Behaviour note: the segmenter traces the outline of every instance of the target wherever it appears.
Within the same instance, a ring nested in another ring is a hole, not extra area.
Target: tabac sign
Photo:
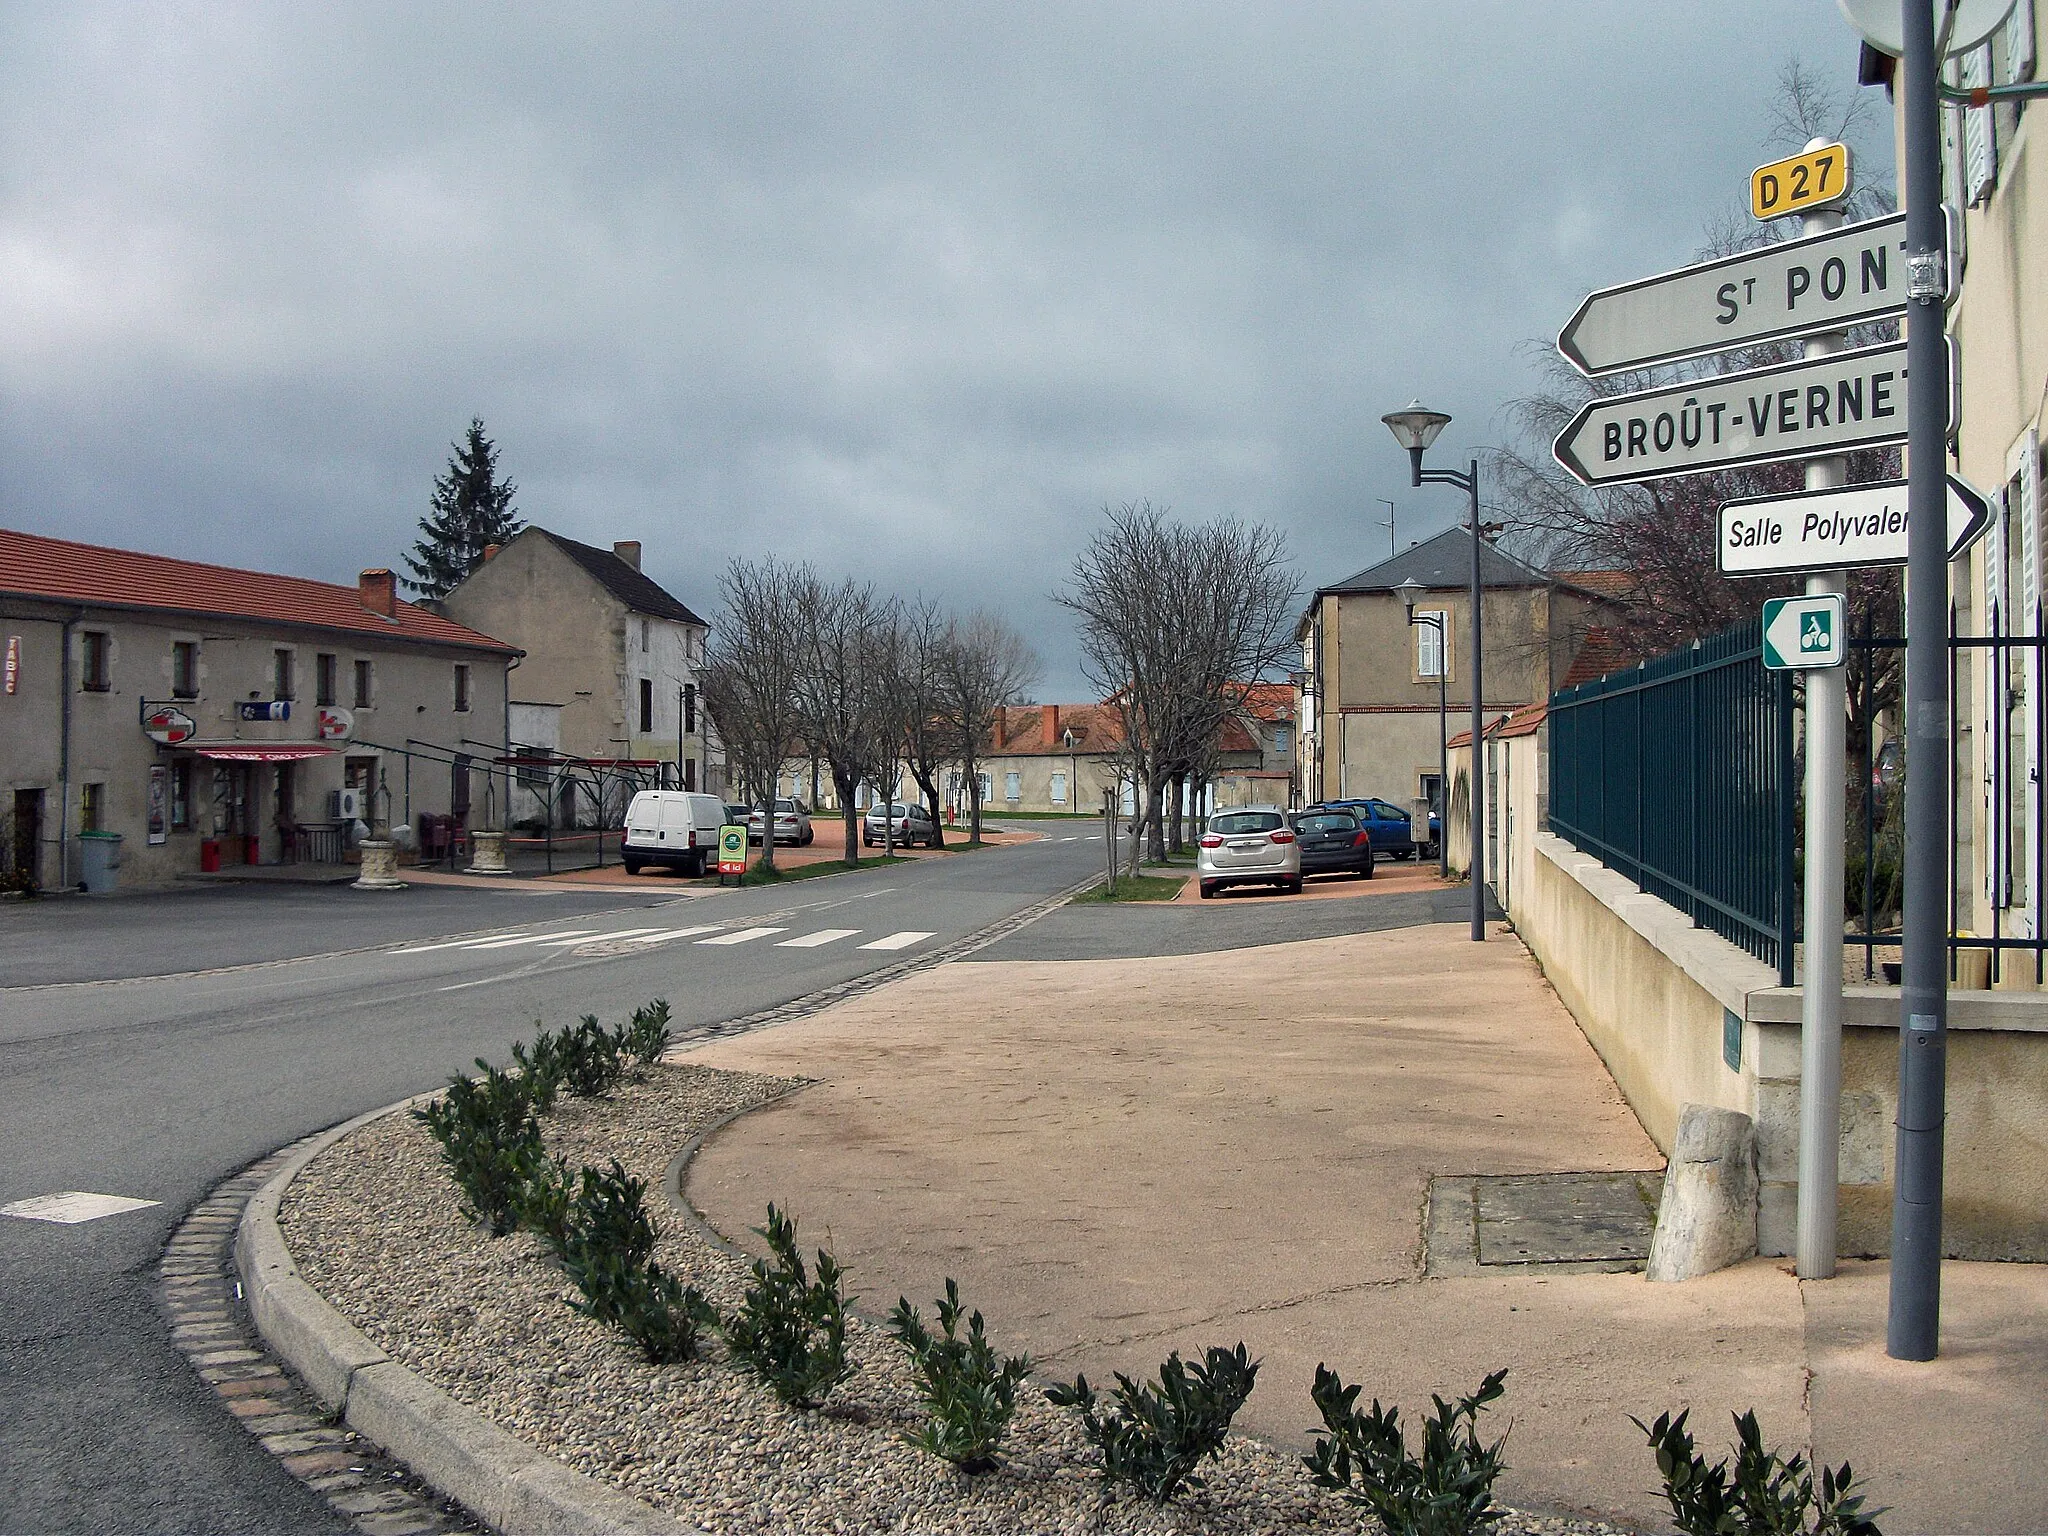
[[[1557,461],[1585,485],[1598,485],[1647,480],[1739,465],[1843,453],[1856,449],[1902,443],[1906,437],[1906,345],[1890,343],[1740,373],[1711,377],[1636,394],[1591,401],[1574,416],[1552,445]],[[1951,338],[1950,432],[1956,423],[1954,344]]]
[[[142,723],[145,734],[160,745],[177,746],[191,740],[196,734],[196,722],[188,713],[172,704],[159,704],[152,707],[146,705]]]

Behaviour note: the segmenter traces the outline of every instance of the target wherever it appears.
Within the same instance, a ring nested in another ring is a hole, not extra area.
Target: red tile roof
[[[1560,581],[1609,598],[1626,599],[1633,595],[1639,584],[1636,574],[1630,570],[1559,570],[1552,573]]]
[[[1560,684],[1560,688],[1570,687],[1596,679],[1634,664],[1636,658],[1624,644],[1619,631],[1609,628],[1595,627],[1588,630],[1577,654]]]
[[[401,599],[390,619],[364,606],[355,587],[200,563],[0,529],[0,594],[62,602],[256,620],[516,654],[515,648]]]
[[[1112,704],[1009,705],[999,712],[989,750],[1000,755],[1012,755],[1107,752],[1116,750],[1124,740],[1121,711]],[[1220,751],[1239,754],[1260,752],[1261,748],[1238,719],[1226,721],[1219,745]],[[1062,740],[1070,730],[1075,740],[1071,750]]]

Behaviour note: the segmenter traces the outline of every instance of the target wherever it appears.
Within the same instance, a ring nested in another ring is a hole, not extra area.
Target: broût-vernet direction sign
[[[1838,330],[1903,312],[1905,305],[1904,214],[1868,221],[1600,290],[1587,297],[1558,335],[1559,353],[1589,377],[1678,361],[1778,338]]]
[[[1903,442],[1906,436],[1906,346],[1891,343],[1588,402],[1557,437],[1552,449],[1559,463],[1585,485],[1648,480],[1738,465],[1826,455]],[[1952,391],[1949,425],[1953,431],[1955,407]]]

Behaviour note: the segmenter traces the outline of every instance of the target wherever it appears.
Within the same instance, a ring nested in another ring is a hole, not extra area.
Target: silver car
[[[880,846],[887,841],[898,847],[912,847],[921,842],[930,847],[940,846],[940,836],[927,811],[921,804],[891,801],[886,811],[879,802],[868,810],[863,823],[862,839],[864,846]],[[888,827],[893,820],[893,833]]]
[[[1209,899],[1226,886],[1237,884],[1270,884],[1290,894],[1299,893],[1303,886],[1300,845],[1284,811],[1277,806],[1263,805],[1238,808],[1212,815],[1200,840],[1197,867],[1200,897]]]
[[[809,845],[813,840],[813,830],[807,810],[799,800],[778,797],[775,801],[775,839],[778,844]],[[764,822],[762,810],[756,809],[751,812],[748,822],[750,844],[760,844],[763,838]]]

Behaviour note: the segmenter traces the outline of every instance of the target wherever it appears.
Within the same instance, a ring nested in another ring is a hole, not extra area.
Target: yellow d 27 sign
[[[1758,220],[1769,220],[1786,215],[1837,206],[1847,199],[1852,189],[1850,149],[1845,144],[1831,143],[1755,169],[1750,178],[1751,211]]]

